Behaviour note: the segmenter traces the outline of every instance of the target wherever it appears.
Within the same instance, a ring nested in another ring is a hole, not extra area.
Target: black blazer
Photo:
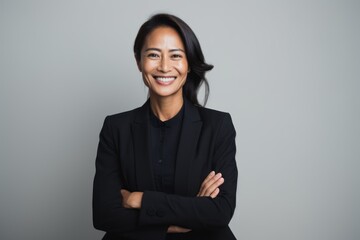
[[[93,222],[95,228],[107,232],[103,239],[135,239],[158,240],[166,239],[166,230],[170,224],[192,229],[190,233],[174,234],[168,234],[170,239],[198,239],[231,240],[236,239],[228,226],[235,208],[237,180],[237,168],[235,158],[235,130],[229,114],[192,105],[189,101],[185,100],[185,109],[176,162],[174,194],[167,194],[155,191],[155,184],[152,175],[152,166],[148,156],[149,146],[149,101],[139,108],[126,112],[106,117],[101,132],[96,161],[96,170],[93,193]],[[202,182],[212,170],[222,173],[225,181],[220,187],[220,193],[216,198],[204,197],[196,197]],[[122,208],[121,187],[130,191],[144,191],[141,210]]]

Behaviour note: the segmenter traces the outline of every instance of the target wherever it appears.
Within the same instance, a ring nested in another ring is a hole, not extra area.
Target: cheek
[[[187,62],[179,62],[176,66],[176,67],[181,74],[187,74],[188,70],[188,66]]]
[[[149,87],[150,84],[148,78],[145,74],[142,74],[143,82],[145,86]]]
[[[145,74],[150,73],[156,69],[157,67],[157,63],[154,61],[145,61],[142,63],[142,67],[143,71]]]

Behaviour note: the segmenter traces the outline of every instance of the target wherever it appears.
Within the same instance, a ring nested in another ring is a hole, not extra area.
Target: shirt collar
[[[183,104],[180,110],[174,117],[170,119],[165,121],[161,121],[153,112],[151,109],[150,104],[149,107],[150,121],[152,125],[152,126],[157,127],[166,126],[164,127],[169,127],[178,126],[181,124],[184,114],[184,109],[185,104]]]

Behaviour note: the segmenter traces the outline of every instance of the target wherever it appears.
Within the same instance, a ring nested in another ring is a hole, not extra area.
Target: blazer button
[[[162,210],[158,210],[157,212],[156,210],[156,215],[161,218],[165,216],[165,212]]]
[[[154,216],[156,214],[156,210],[153,208],[148,208],[150,209],[146,209],[148,210],[146,211],[149,216]]]

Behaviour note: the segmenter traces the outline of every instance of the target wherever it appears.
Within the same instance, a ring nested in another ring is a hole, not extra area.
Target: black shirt
[[[181,131],[182,122],[184,113],[184,104],[180,111],[172,118],[164,122],[158,119],[154,114],[150,108],[150,159],[152,163],[153,170],[155,181],[157,191],[168,193],[174,193],[174,180],[176,161],[177,152]]]

